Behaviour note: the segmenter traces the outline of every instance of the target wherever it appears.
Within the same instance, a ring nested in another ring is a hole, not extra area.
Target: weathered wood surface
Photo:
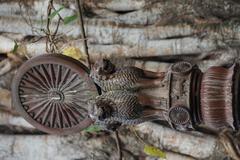
[[[195,16],[193,6],[188,3],[183,4],[178,1],[171,0],[167,2],[161,1],[153,1],[147,2],[143,1],[135,2],[128,2],[128,4],[133,4],[140,7],[135,8],[130,6],[133,10],[130,11],[120,10],[127,5],[122,1],[115,4],[115,2],[85,1],[85,8],[86,16],[84,20],[89,44],[90,53],[118,54],[125,56],[160,55],[183,54],[193,54],[212,51],[222,48],[238,44],[240,37],[240,27],[230,20],[224,23],[221,23],[209,20],[209,23],[200,21],[197,15]],[[46,26],[46,10],[47,0],[33,2],[32,7],[22,5],[21,10],[18,3],[4,3],[0,4],[0,19],[1,23],[0,30],[4,32],[21,33],[25,35],[45,35],[40,30]],[[60,26],[59,32],[69,36],[77,38],[81,35],[79,28],[76,22],[75,23]],[[70,2],[69,7],[61,12],[63,17],[73,14],[75,9],[74,4]],[[99,11],[103,9],[116,14],[109,16],[103,16],[99,13],[91,13]],[[170,21],[162,26],[161,22],[167,17],[170,17],[174,13],[174,18],[167,21]],[[191,21],[191,23],[186,20],[180,13],[185,13]],[[176,3],[173,8],[172,3]]]
[[[240,27],[239,22],[236,18],[240,15],[240,4],[238,1],[222,0],[218,1],[196,0],[186,0],[182,1],[172,0],[165,1],[145,0],[84,0],[84,20],[88,41],[89,51],[91,60],[94,61],[101,57],[122,56],[126,57],[135,56],[149,56],[162,55],[170,57],[176,57],[176,55],[198,55],[198,58],[192,60],[199,65],[203,71],[213,65],[222,65],[227,63],[231,63],[237,60],[239,56]],[[0,135],[0,159],[8,160],[57,159],[63,160],[76,159],[106,159],[117,159],[116,145],[114,139],[109,136],[99,136],[105,138],[90,138],[83,133],[79,134],[66,136],[48,135]],[[47,8],[48,0],[33,0],[20,2],[15,0],[8,1],[4,0],[0,2],[0,53],[6,54],[13,50],[16,42],[19,44],[18,53],[24,56],[30,57],[45,53],[46,47],[44,33],[40,30],[46,27]],[[146,141],[157,147],[167,150],[167,159],[224,159],[226,155],[223,150],[216,137],[198,133],[190,134],[181,133],[162,126],[151,123],[144,123],[137,128],[140,135]],[[59,33],[63,35],[64,40],[57,42],[61,49],[68,46],[73,46],[79,48],[83,52],[83,44],[81,38],[81,34],[78,23],[74,22],[67,25],[60,24]],[[2,101],[2,98],[0,104],[0,110],[4,107],[4,111],[0,111],[0,126],[16,126],[31,130],[33,128],[27,122],[17,115],[7,112],[13,108],[9,99]],[[130,131],[122,130],[120,135],[124,147],[136,156],[142,155],[143,145]],[[9,96],[10,87],[10,83],[16,67],[9,58],[0,68],[0,89],[6,89]],[[169,67],[169,63],[146,62],[148,63],[138,62],[135,64],[142,69],[164,71]],[[61,16],[65,17],[76,13],[76,6],[73,0],[64,2],[65,9],[60,12]],[[124,151],[125,159],[134,159],[129,152]],[[55,7],[59,8],[62,1],[56,1]],[[29,133],[22,129],[22,134]],[[55,23],[58,19],[54,19]],[[145,159],[152,159],[148,157]]]
[[[1,159],[48,159],[78,159],[83,158],[90,159],[91,157],[95,157],[99,155],[99,159],[113,159],[117,156],[115,140],[110,136],[105,136],[103,135],[97,138],[89,138],[86,134],[82,133],[68,136],[42,135],[23,136],[19,135],[12,136],[6,135],[0,135],[0,155]],[[212,156],[213,153],[219,157],[224,156],[217,151],[218,144],[216,139],[210,136],[204,135],[193,136],[171,130],[165,127],[156,126],[156,124],[146,123],[137,128],[145,135],[144,137],[154,144],[154,146],[164,148],[179,153],[192,156],[197,158],[206,159]],[[138,149],[142,149],[144,145],[137,138],[133,136],[133,133],[125,130],[121,132],[121,136],[120,137],[124,144],[123,150],[130,150],[132,154],[137,156],[142,151]],[[170,160],[176,158],[176,154],[167,151],[167,156]],[[188,156],[178,155],[178,159],[195,159]],[[132,155],[124,152],[124,155],[130,159],[133,159]]]

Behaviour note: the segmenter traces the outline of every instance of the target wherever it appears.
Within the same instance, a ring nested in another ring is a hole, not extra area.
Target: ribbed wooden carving
[[[212,67],[207,70],[208,71],[204,73],[201,84],[201,112],[203,123],[210,127],[216,128],[220,128],[228,126],[231,126],[233,129],[233,122],[234,122],[232,110],[232,88],[233,82],[234,66],[230,68],[218,67]]]

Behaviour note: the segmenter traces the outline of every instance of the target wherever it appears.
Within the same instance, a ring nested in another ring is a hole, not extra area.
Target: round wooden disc
[[[182,61],[183,62],[178,62],[172,65],[171,69],[173,73],[180,74],[185,74],[189,73],[192,69],[192,64],[188,62]]]
[[[188,109],[185,107],[178,106],[170,108],[169,113],[169,117],[172,123],[176,124],[177,125],[181,125],[185,124],[190,121],[190,115]]]
[[[92,124],[92,120],[88,118],[87,103],[90,98],[97,95],[97,89],[94,83],[88,76],[89,70],[83,64],[78,61],[66,56],[58,54],[46,54],[30,59],[21,66],[14,78],[12,84],[12,93],[13,103],[19,113],[31,124],[40,130],[48,133],[59,134],[67,134],[80,131]]]

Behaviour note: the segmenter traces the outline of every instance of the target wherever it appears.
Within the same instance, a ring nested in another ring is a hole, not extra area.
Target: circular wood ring
[[[87,103],[91,96],[97,95],[97,89],[93,81],[89,77],[89,72],[88,68],[78,61],[70,57],[58,54],[46,54],[44,55],[38,56],[29,60],[22,65],[14,77],[12,84],[12,93],[13,103],[19,113],[31,124],[40,130],[48,133],[59,134],[67,134],[80,131],[93,123],[93,122],[88,116]]]
[[[169,113],[169,117],[172,123],[176,125],[183,125],[189,122],[191,118],[190,119],[190,115],[189,112],[187,108],[182,106],[178,106],[170,108]]]
[[[183,62],[178,62],[172,65],[171,69],[173,73],[177,74],[181,74],[183,75],[189,73],[192,69],[192,64],[188,62],[182,61]]]

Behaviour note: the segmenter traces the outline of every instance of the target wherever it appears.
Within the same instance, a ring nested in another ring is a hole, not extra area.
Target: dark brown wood
[[[67,56],[55,54],[56,55],[48,54],[33,58],[22,65],[14,78],[12,85],[12,94],[14,105],[21,115],[30,123],[39,129],[49,133],[60,134],[66,134],[79,131],[85,128],[91,124],[92,120],[88,118],[87,103],[89,98],[97,93],[96,87],[88,76],[88,69],[79,62]]]

